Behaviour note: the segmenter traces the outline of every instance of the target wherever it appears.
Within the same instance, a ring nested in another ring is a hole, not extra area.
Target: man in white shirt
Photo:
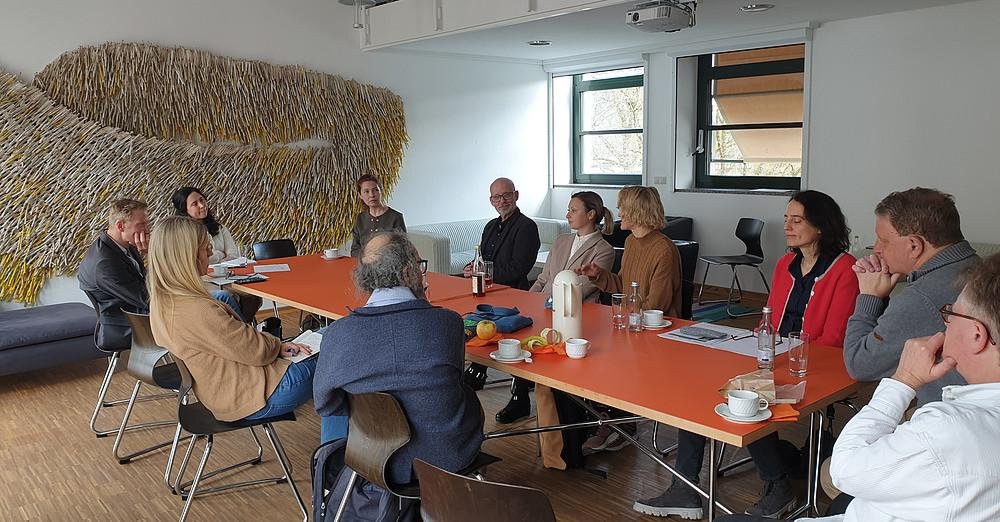
[[[995,254],[964,273],[965,286],[953,305],[945,305],[941,310],[946,332],[907,341],[895,374],[881,381],[871,401],[845,426],[834,447],[830,471],[835,486],[853,498],[843,515],[808,520],[859,522],[898,521],[1000,521],[1000,454],[994,446],[1000,431],[1000,287],[1000,254]],[[906,422],[899,424],[918,390],[955,368],[969,384],[944,387],[941,400],[924,405]]]

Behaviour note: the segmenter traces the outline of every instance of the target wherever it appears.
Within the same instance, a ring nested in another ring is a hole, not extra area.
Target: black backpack
[[[351,470],[343,463],[346,449],[346,439],[337,439],[320,445],[314,452],[311,464],[313,491],[313,512],[312,521],[317,522],[332,522],[335,518],[351,475]],[[392,522],[412,522],[421,520],[419,501],[400,498],[358,476],[348,501],[342,520],[349,521]]]

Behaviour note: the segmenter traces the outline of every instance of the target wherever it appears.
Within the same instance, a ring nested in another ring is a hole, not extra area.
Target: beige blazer
[[[151,303],[151,327],[156,342],[185,363],[195,382],[194,391],[198,399],[221,421],[236,421],[254,413],[261,409],[284,375],[290,363],[278,357],[282,341],[272,335],[258,332],[251,326],[239,320],[226,305],[209,297],[182,296],[165,299],[160,310]]]
[[[610,244],[599,234],[595,234],[582,244],[575,254],[570,257],[570,253],[576,233],[558,235],[549,253],[546,263],[541,273],[529,291],[546,293],[551,294],[553,279],[560,271],[580,267],[593,262],[605,270],[610,271],[614,260],[614,251]],[[583,286],[584,301],[596,302],[599,297],[598,289],[589,281]]]

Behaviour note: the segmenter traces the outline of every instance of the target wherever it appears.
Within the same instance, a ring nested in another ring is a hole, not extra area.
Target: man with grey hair
[[[419,458],[450,471],[457,471],[472,463],[478,454],[483,438],[483,414],[476,393],[462,383],[465,343],[463,320],[457,313],[430,305],[425,298],[419,254],[404,234],[385,231],[374,236],[366,243],[354,275],[357,289],[370,296],[365,306],[353,310],[345,317],[333,323],[325,330],[314,380],[314,404],[320,416],[343,416],[348,414],[347,394],[382,392],[390,393],[401,405],[411,428],[410,441],[393,456],[388,466],[390,480],[397,483],[409,483],[413,478],[412,459]]]

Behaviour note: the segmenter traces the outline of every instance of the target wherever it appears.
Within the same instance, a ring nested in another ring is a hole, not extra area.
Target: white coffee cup
[[[327,258],[332,258],[337,256],[338,250],[334,248],[328,248],[323,250],[323,256]]]
[[[663,311],[659,310],[652,309],[643,311],[643,321],[644,325],[653,327],[662,325],[664,320],[663,318],[664,314]]]
[[[574,359],[579,359],[584,357],[587,355],[589,348],[589,341],[582,338],[570,338],[565,341],[566,351],[568,357]]]
[[[520,341],[516,339],[502,339],[498,341],[499,351],[499,358],[510,359],[519,358],[521,355]]]
[[[761,397],[757,392],[746,390],[734,390],[727,393],[729,410],[732,415],[739,417],[752,417],[762,410],[768,408],[769,404],[767,400]]]
[[[229,272],[228,267],[220,264],[210,266],[211,272],[214,277],[226,277]]]

